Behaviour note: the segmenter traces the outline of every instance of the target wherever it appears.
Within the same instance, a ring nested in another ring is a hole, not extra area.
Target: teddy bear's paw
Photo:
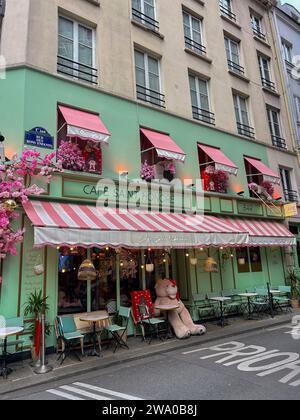
[[[204,335],[207,331],[205,327],[203,326],[197,326],[192,333],[192,335]]]

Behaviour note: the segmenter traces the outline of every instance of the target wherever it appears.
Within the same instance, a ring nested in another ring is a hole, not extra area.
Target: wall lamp
[[[237,194],[237,195],[242,196],[243,196],[245,192],[243,191],[239,191]]]
[[[129,173],[128,171],[122,171],[124,172],[119,172],[119,176],[122,177],[127,177]]]

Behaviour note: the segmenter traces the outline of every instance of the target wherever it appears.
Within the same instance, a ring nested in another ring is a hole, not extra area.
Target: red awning
[[[214,163],[217,170],[222,170],[234,175],[237,175],[238,169],[238,168],[222,151],[218,148],[213,147],[200,144],[198,144],[199,149],[203,151],[212,161],[211,163]]]
[[[30,201],[25,206],[25,210],[34,227],[35,246],[43,246],[47,245],[54,246],[63,245],[67,246],[98,247],[109,246],[113,247],[140,248],[144,249],[149,247],[159,249],[168,247],[175,248],[193,248],[213,246],[241,246],[248,242],[248,234],[232,226],[229,221],[220,219],[213,216],[189,216],[182,214],[127,211],[99,208],[90,206],[41,201]]]
[[[262,175],[264,179],[264,181],[270,182],[274,184],[280,184],[280,176],[274,172],[268,167],[260,160],[252,158],[246,157],[245,158],[245,159],[251,166],[255,168],[258,172],[257,174],[251,174],[254,175]]]
[[[234,218],[229,218],[225,220],[228,220],[236,229],[248,232],[250,236],[249,237],[249,246],[292,246],[296,245],[296,239],[294,235],[281,223],[276,221],[256,219]]]
[[[67,137],[79,137],[85,140],[91,140],[101,142],[107,144],[110,136],[111,135],[103,123],[98,115],[82,111],[64,106],[59,106],[59,109],[67,125]]]
[[[156,150],[158,157],[181,162],[183,163],[185,161],[186,155],[182,149],[177,145],[171,137],[165,134],[147,129],[141,129],[142,134],[147,138],[152,145],[155,150]]]

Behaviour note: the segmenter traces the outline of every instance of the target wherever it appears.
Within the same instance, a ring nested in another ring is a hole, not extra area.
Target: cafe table
[[[251,299],[258,296],[258,294],[256,293],[240,293],[238,296],[242,297],[247,298],[248,302],[248,320],[254,320],[253,316],[252,318],[251,303]]]
[[[96,324],[109,319],[109,315],[108,313],[106,314],[91,314],[85,315],[80,317],[80,321],[85,322],[89,322],[87,323],[93,324],[93,349],[90,351],[89,356],[101,357],[101,340],[100,343],[100,348],[98,353],[96,345],[97,339],[97,337]]]
[[[7,379],[8,375],[13,371],[11,369],[7,367],[7,341],[8,337],[13,336],[20,333],[24,331],[24,327],[7,327],[5,328],[0,328],[0,339],[4,339],[3,354],[2,353],[3,360],[2,367],[0,371],[0,376],[3,376],[3,379]]]
[[[169,311],[175,310],[179,308],[179,305],[177,304],[173,304],[175,305],[154,305],[155,309],[159,310],[164,311],[166,312],[166,316],[167,326],[168,330],[166,335],[166,339],[170,339],[174,338],[169,321]]]
[[[225,303],[232,300],[230,297],[211,297],[210,300],[213,301],[218,302],[220,305],[220,313],[221,311],[220,321],[218,325],[219,325],[222,327],[224,327],[229,322],[225,321],[224,312],[224,303]]]

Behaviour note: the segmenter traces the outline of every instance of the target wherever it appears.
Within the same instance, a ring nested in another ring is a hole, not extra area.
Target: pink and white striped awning
[[[110,246],[116,248],[120,247],[131,248],[163,248],[167,247],[178,248],[193,248],[215,246],[241,246],[246,244],[248,240],[248,234],[242,229],[233,227],[229,220],[219,219],[213,216],[190,216],[182,214],[126,211],[99,208],[83,205],[41,201],[30,201],[25,206],[25,210],[34,227],[34,240],[35,246],[68,246],[101,247]]]
[[[248,246],[292,246],[296,245],[296,238],[281,222],[258,219],[232,218],[227,219],[236,229],[248,232],[249,234],[249,241]]]

